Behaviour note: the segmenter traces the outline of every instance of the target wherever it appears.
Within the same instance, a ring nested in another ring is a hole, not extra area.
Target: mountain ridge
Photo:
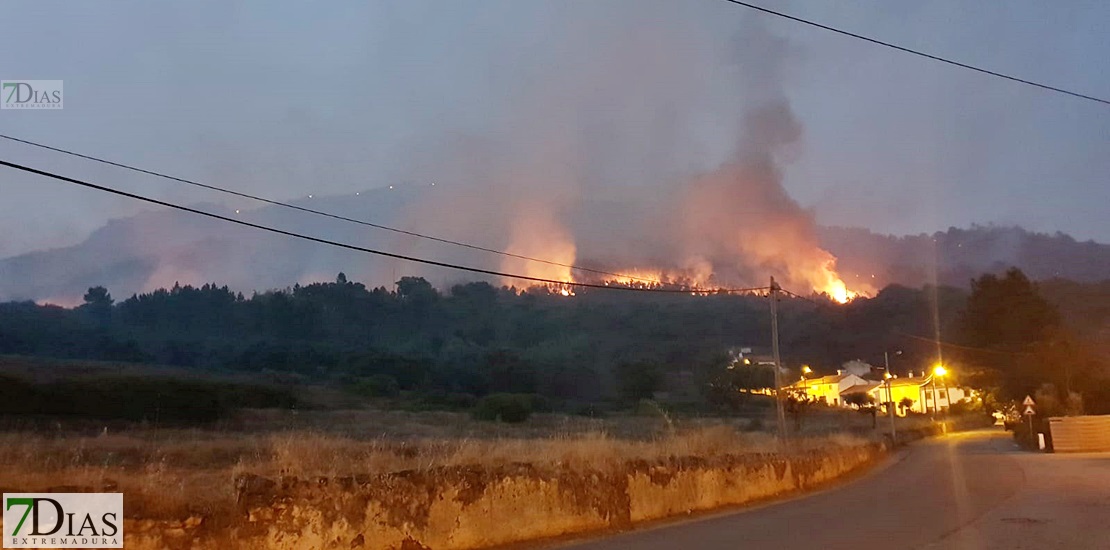
[[[368,258],[363,254],[228,224],[221,224],[184,212],[150,211],[111,220],[77,245],[35,251],[0,259],[0,300],[36,300],[74,306],[89,286],[102,285],[121,297],[179,283],[197,285],[214,281],[246,292],[284,287],[316,280],[331,280],[338,271],[371,284],[387,284],[402,275],[423,275],[440,285],[478,278],[383,258]],[[1065,279],[1083,282],[1110,280],[1110,245],[1075,239],[1063,233],[1036,233],[1017,226],[974,225],[926,234],[899,236],[876,233],[866,228],[827,226],[817,228],[821,246],[838,258],[837,269],[850,287],[869,286],[877,289],[893,283],[917,287],[928,283],[965,287],[975,276],[1016,266],[1036,280]],[[373,248],[487,268],[497,268],[499,259],[480,253],[275,206],[240,211],[216,204],[203,204],[203,209],[261,224]],[[417,186],[396,186],[347,195],[297,199],[293,204],[348,217],[409,230],[401,212],[424,191]],[[474,243],[497,248],[498,243]]]

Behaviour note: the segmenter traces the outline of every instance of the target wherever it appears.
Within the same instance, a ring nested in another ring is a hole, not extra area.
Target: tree
[[[1023,351],[1046,340],[1060,324],[1059,314],[1054,307],[1045,300],[1034,283],[1029,280],[1021,270],[1012,267],[1002,278],[990,273],[971,282],[972,292],[967,301],[967,306],[961,321],[961,326],[966,340],[970,345],[1008,351]]]
[[[84,296],[84,303],[88,306],[110,306],[115,302],[105,287],[101,286],[97,286],[95,287],[90,287]]]
[[[876,428],[877,424],[876,418],[877,414],[877,409],[874,404],[876,399],[870,394],[863,392],[853,392],[844,396],[844,404],[854,405],[858,408],[860,412],[866,412],[870,414],[872,418],[872,429]]]
[[[90,287],[84,296],[84,304],[79,308],[94,321],[101,324],[106,324],[110,321],[112,308],[114,301],[105,287],[102,286]]]
[[[874,397],[867,393],[861,392],[853,392],[844,396],[843,400],[845,404],[854,405],[861,409],[873,405],[875,401]]]
[[[410,277],[406,276],[397,281],[397,295],[403,301],[418,307],[434,303],[438,298],[438,293],[428,281],[421,277]]]
[[[912,410],[915,402],[912,398],[908,397],[904,397],[899,401],[898,405],[901,410],[903,415],[906,415],[908,411]]]
[[[958,326],[964,343],[984,351],[968,355],[968,361],[997,372],[1000,395],[1005,399],[1019,399],[1043,384],[1058,380],[1064,382],[1068,375],[1066,358],[1059,359],[1055,352],[1062,347],[1067,338],[1062,329],[1058,312],[1039,292],[1037,286],[1018,269],[1012,268],[1000,277],[990,273],[972,281],[972,291]]]

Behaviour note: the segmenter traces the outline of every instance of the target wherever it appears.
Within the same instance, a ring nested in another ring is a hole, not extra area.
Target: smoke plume
[[[818,247],[813,216],[794,201],[783,187],[782,165],[799,152],[804,131],[786,96],[785,76],[793,54],[786,40],[769,33],[757,17],[743,20],[732,43],[718,44],[694,38],[701,35],[693,22],[660,21],[647,17],[610,28],[580,28],[581,23],[567,22],[568,49],[541,78],[524,87],[505,113],[504,124],[489,136],[457,136],[432,163],[437,168],[419,178],[450,183],[418,203],[407,214],[408,225],[491,243],[510,253],[599,268],[712,285],[763,285],[770,274],[798,292],[823,291],[842,298],[848,294],[835,272],[835,257]],[[560,267],[507,257],[498,266],[504,270],[562,280],[591,278]]]

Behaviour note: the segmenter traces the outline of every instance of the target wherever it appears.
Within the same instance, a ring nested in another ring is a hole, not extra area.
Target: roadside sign
[[[1022,403],[1024,405],[1027,407],[1031,407],[1031,406],[1035,405],[1035,402],[1031,396],[1027,395],[1024,399]]]
[[[1025,409],[1023,414],[1029,416],[1027,415],[1031,415],[1035,414],[1035,412],[1032,406],[1031,406],[1026,405]]]

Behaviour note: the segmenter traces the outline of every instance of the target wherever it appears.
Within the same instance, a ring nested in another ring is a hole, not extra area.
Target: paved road
[[[1002,550],[1076,548],[1110,550],[1110,453],[1074,455],[1050,455],[1017,451],[1008,433],[994,430],[969,432],[918,442],[879,470],[849,484],[811,496],[741,512],[566,545],[561,548],[580,550],[697,550],[755,548],[796,549],[998,549]]]

